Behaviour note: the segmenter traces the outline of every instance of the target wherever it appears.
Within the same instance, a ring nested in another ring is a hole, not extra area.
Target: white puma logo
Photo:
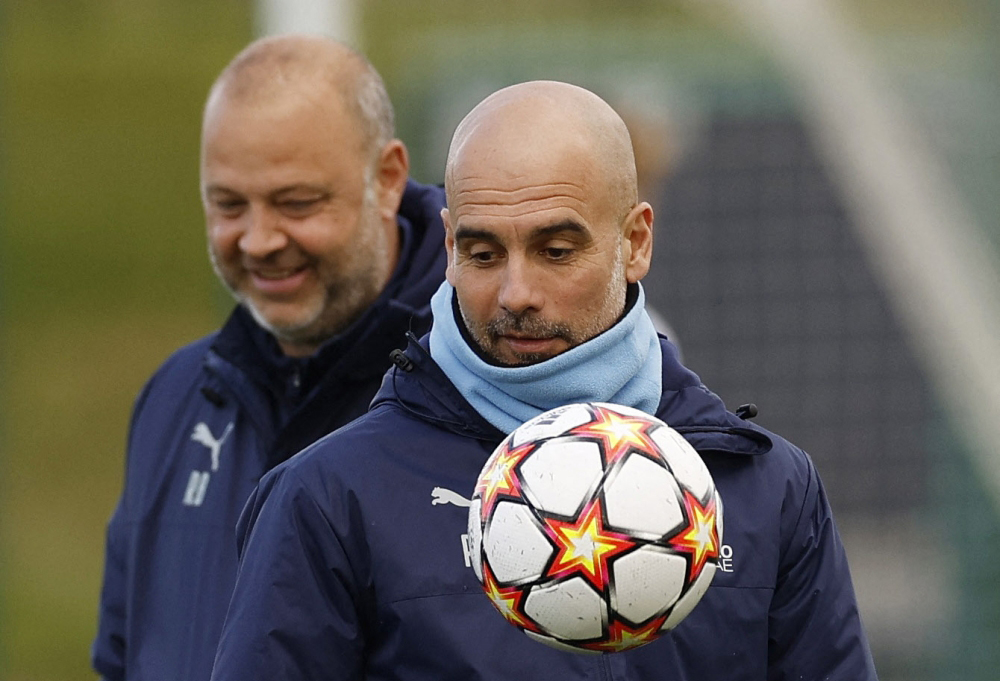
[[[452,504],[461,507],[469,507],[472,502],[453,491],[442,487],[433,487],[431,505]]]
[[[230,433],[233,427],[232,421],[227,425],[221,437],[217,439],[214,437],[206,423],[200,422],[195,426],[191,435],[191,439],[209,448],[211,457],[211,471],[217,471],[219,467],[219,457],[222,445]]]
[[[461,507],[467,508],[471,506],[471,500],[466,498],[451,490],[441,487],[434,487],[431,493],[432,499],[431,501],[432,505],[452,504]],[[471,567],[471,550],[469,545],[468,536],[465,532],[460,535],[463,555],[466,567]]]

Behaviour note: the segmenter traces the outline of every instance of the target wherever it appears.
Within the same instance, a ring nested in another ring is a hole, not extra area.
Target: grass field
[[[0,26],[0,215],[2,219],[0,332],[2,336],[2,483],[0,519],[3,552],[0,679],[20,681],[90,678],[88,648],[94,632],[106,520],[121,488],[123,443],[131,401],[147,376],[170,351],[217,324],[221,300],[206,262],[197,189],[198,128],[203,97],[216,73],[250,36],[250,23],[242,4],[215,0],[207,2],[80,3],[50,2],[5,4]]]

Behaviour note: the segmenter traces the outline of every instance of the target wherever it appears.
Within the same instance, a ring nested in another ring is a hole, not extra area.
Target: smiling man
[[[253,63],[249,58],[242,71],[235,68],[212,89],[204,115],[201,174],[210,250],[215,271],[257,322],[272,334],[286,356],[307,356],[358,318],[383,291],[397,262],[400,235],[395,214],[405,187],[408,163],[403,143],[391,138],[391,122],[377,120],[389,109],[370,74],[362,74],[360,61],[345,58],[326,65],[304,60],[296,64]],[[273,76],[307,79],[311,85],[282,92],[265,70],[274,70]],[[371,82],[357,82],[355,97],[340,96],[346,83],[365,75]],[[340,49],[316,39],[311,44],[332,50]],[[294,73],[295,68],[313,73]]]
[[[650,267],[653,213],[638,197],[629,133],[616,113],[593,93],[565,83],[531,82],[501,90],[480,103],[456,129],[445,170],[449,209],[443,211],[448,259],[447,279],[432,298],[434,321],[428,337],[412,339],[403,358],[390,370],[368,414],[309,448],[263,477],[239,522],[240,570],[214,668],[213,681],[482,679],[486,680],[571,679],[762,681],[769,679],[874,680],[875,675],[844,554],[818,475],[805,452],[728,410],[692,373],[681,365],[670,342],[656,333],[645,308],[640,281]],[[654,414],[684,435],[707,464],[725,506],[726,570],[720,570],[697,607],[677,628],[650,644],[613,655],[589,656],[558,650],[531,640],[497,613],[468,566],[465,502],[492,450],[518,425],[554,406],[583,401],[615,402]]]
[[[129,436],[124,491],[108,527],[107,555],[98,634],[93,649],[93,666],[106,680],[207,680],[236,575],[235,523],[248,496],[266,471],[317,439],[365,412],[390,362],[390,352],[404,345],[406,331],[424,332],[430,323],[429,299],[444,277],[442,190],[408,181],[407,149],[394,136],[392,108],[380,77],[361,54],[321,37],[285,36],[256,41],[234,59],[212,87],[205,107],[202,132],[201,181],[210,257],[216,273],[239,303],[221,330],[176,352],[151,379],[136,402]]]

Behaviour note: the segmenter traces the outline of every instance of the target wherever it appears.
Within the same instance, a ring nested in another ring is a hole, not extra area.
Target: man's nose
[[[246,226],[239,240],[239,247],[242,252],[250,257],[259,258],[265,257],[284,248],[288,242],[287,235],[281,226],[280,218],[265,208],[253,207],[246,216]]]
[[[498,295],[498,303],[501,307],[514,314],[519,314],[530,310],[537,311],[541,309],[543,305],[540,287],[529,266],[519,258],[510,258],[505,269]]]

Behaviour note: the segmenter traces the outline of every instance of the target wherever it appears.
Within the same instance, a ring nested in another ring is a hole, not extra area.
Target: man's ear
[[[455,243],[454,232],[450,219],[450,214],[448,208],[442,208],[440,215],[444,226],[445,232],[444,246],[446,250],[447,262],[446,275],[446,279],[450,284],[454,285],[453,276],[453,271],[455,264],[455,258],[454,247]]]
[[[378,190],[378,197],[380,214],[383,220],[395,224],[396,217],[408,177],[409,164],[407,149],[401,140],[392,139],[382,149],[376,166],[374,179]]]
[[[639,202],[627,215],[623,224],[623,236],[625,252],[625,268],[626,280],[630,283],[635,283],[642,279],[648,272],[651,264],[653,240],[653,210],[648,202]]]

